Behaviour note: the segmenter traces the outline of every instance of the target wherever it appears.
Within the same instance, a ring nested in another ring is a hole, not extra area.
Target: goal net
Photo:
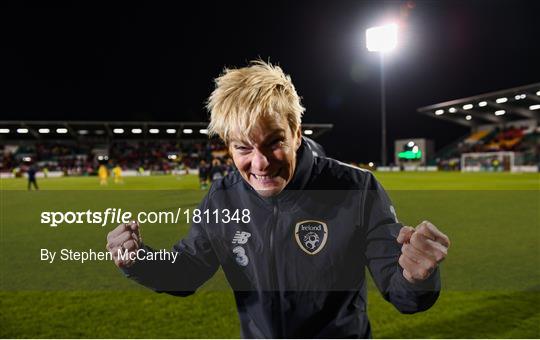
[[[505,152],[489,152],[465,153],[461,155],[461,172],[489,172],[508,171],[513,172],[518,170],[518,166],[522,164],[522,157],[520,153],[507,151]]]

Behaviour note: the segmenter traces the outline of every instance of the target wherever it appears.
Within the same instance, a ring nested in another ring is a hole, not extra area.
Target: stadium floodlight
[[[439,109],[435,111],[436,116],[437,115],[441,115],[444,114],[444,110],[443,109]]]
[[[537,94],[535,95],[540,96],[540,90],[535,93]]]
[[[28,157],[23,157],[23,161],[26,162],[31,162],[31,157],[26,156]]]
[[[39,133],[44,134],[48,134],[50,131],[50,129],[46,128],[40,128],[38,131]]]
[[[504,115],[506,112],[505,110],[497,110],[496,112],[495,110],[495,115],[498,116]]]
[[[191,129],[183,129],[183,133],[185,134],[189,134],[193,133],[193,130]]]
[[[397,39],[398,27],[395,23],[381,26],[373,27],[366,30],[366,44],[368,51],[373,52],[387,52],[393,50],[397,45]]]
[[[529,106],[529,110],[536,110],[540,109],[540,104],[536,104],[536,105]]]
[[[168,155],[168,159],[174,160],[177,159],[177,155],[173,154],[169,154],[171,155]]]
[[[17,133],[21,134],[25,134],[29,132],[30,131],[26,128],[18,128],[17,131]]]
[[[0,133],[6,134],[10,132],[10,129],[5,128],[1,128],[0,131]]]
[[[312,135],[313,134],[313,130],[308,129],[304,131],[304,134],[307,135]]]
[[[526,94],[521,94],[520,97],[522,99],[526,98]]]
[[[463,105],[463,110],[469,110],[473,108],[473,104],[465,104],[467,105]]]
[[[201,129],[200,128],[199,133],[204,134],[208,134],[208,129]]]
[[[78,130],[78,134],[82,135],[86,135],[90,132],[87,130]]]
[[[469,121],[470,120],[472,119],[472,116],[470,115],[468,115],[464,118]]]
[[[407,144],[408,147],[412,147],[416,144],[412,141],[409,141]]]
[[[149,132],[152,134],[157,134],[159,133],[159,129],[153,128],[148,130],[150,131]]]
[[[166,133],[169,134],[174,134],[176,133],[176,129],[166,129]]]
[[[381,164],[385,167],[387,158],[386,137],[386,104],[385,99],[386,95],[385,90],[384,61],[384,56],[386,52],[389,52],[394,49],[397,45],[398,26],[394,23],[368,28],[366,31],[366,46],[369,52],[379,52],[380,59],[381,79]]]
[[[124,129],[120,128],[115,128],[114,130],[113,128],[113,133],[118,134],[122,134],[124,133]]]
[[[458,110],[456,108],[452,107],[450,108],[449,109],[450,114],[451,113],[454,113]]]
[[[508,99],[505,97],[500,97],[502,98],[497,98],[496,101],[496,103],[503,103],[507,102]]]
[[[134,134],[140,134],[142,133],[142,129],[138,128],[134,128],[130,131]]]
[[[482,101],[478,103],[479,108],[480,107],[484,107],[487,106],[487,102],[486,101]]]
[[[369,167],[373,167],[374,165],[374,163],[373,162],[369,162],[368,165]]]
[[[98,135],[102,135],[106,132],[103,130],[95,130],[95,134]]]
[[[68,129],[66,128],[57,128],[56,131],[58,134],[66,134],[68,131]]]

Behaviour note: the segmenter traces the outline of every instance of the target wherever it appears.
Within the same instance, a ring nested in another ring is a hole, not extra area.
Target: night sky
[[[540,81],[540,1],[491,1],[264,1],[222,1],[217,4],[200,1],[178,1],[168,6],[158,6],[149,1],[145,6],[123,1],[111,8],[110,3],[84,2],[88,7],[59,1],[53,5],[2,5],[0,16],[2,36],[0,80],[2,84],[0,120],[109,120],[208,121],[204,103],[213,88],[213,80],[226,67],[241,66],[258,57],[279,64],[292,78],[306,108],[304,123],[334,123],[334,129],[319,138],[330,156],[346,161],[377,161],[380,157],[380,72],[378,55],[365,49],[365,28],[393,19],[400,24],[400,47],[385,59],[388,130],[388,146],[393,146],[393,139],[415,137],[435,139],[437,149],[468,132],[465,128],[421,115],[415,109],[427,105]]]

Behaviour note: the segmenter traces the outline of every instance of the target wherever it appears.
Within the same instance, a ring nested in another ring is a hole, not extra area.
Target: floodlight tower
[[[366,46],[369,52],[379,52],[380,57],[381,83],[381,121],[382,125],[381,130],[381,162],[384,167],[387,163],[386,131],[386,103],[384,65],[384,54],[394,49],[397,44],[397,34],[398,28],[396,24],[388,24],[388,25],[372,27],[366,30]]]

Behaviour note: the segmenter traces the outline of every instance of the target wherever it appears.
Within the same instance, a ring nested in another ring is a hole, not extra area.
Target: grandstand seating
[[[514,151],[524,153],[524,164],[538,164],[540,159],[539,140],[539,132],[532,128],[527,126],[519,127],[509,127],[502,129],[495,127],[492,129],[483,129],[472,133],[462,138],[448,146],[438,151],[428,164],[438,165],[441,169],[455,170],[459,170],[460,155],[464,153],[479,152]]]
[[[32,142],[21,145],[0,145],[1,163],[0,171],[9,172],[20,166],[30,162],[35,163],[42,168],[46,168],[50,171],[62,171],[66,174],[73,174],[82,175],[94,173],[101,162],[111,165],[119,165],[125,169],[137,169],[141,167],[146,170],[166,172],[179,167],[196,168],[201,158],[209,161],[217,155],[221,158],[226,154],[223,144],[213,141],[206,143],[184,141],[180,142],[160,141],[116,141],[109,144],[80,144],[73,141],[65,141],[61,142]]]

